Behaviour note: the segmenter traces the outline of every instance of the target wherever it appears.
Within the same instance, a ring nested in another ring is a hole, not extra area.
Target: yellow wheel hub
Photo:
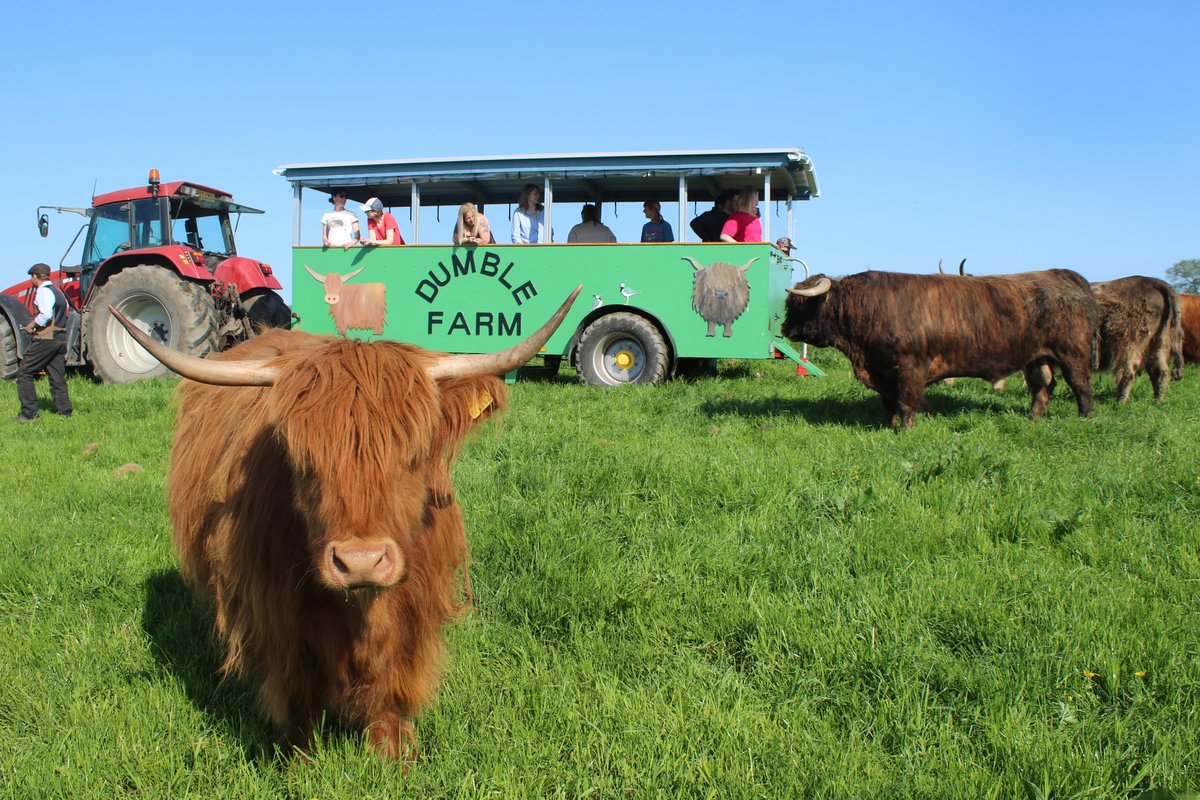
[[[635,364],[635,358],[632,352],[624,348],[616,354],[614,358],[614,364],[618,369],[627,371]]]

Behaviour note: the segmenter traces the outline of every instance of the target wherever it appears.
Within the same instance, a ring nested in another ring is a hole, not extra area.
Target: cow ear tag
[[[493,400],[492,396],[485,390],[479,390],[476,393],[469,407],[469,412],[472,419],[478,419],[488,407],[492,404]]]

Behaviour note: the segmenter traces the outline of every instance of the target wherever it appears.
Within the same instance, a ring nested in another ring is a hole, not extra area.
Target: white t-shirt
[[[572,228],[568,235],[568,243],[616,243],[616,238],[612,231],[605,224],[592,222],[582,222]]]
[[[340,211],[330,211],[323,215],[321,219],[322,225],[327,227],[327,236],[330,246],[341,246],[353,241],[353,225],[359,221],[355,214],[346,210]]]

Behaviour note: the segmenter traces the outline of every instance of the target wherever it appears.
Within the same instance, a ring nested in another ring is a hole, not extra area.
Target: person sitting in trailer
[[[542,191],[540,187],[532,183],[524,185],[518,201],[518,209],[513,213],[512,222],[512,243],[517,244],[533,244],[548,241],[545,235],[544,216],[543,207],[541,203]]]
[[[790,256],[790,253],[795,249],[790,238],[785,236],[776,240],[775,246],[786,256]]]
[[[463,202],[460,207],[457,220],[452,239],[453,243],[457,245],[478,244],[494,244],[495,240],[491,232],[489,223],[485,216],[480,213],[473,202]]]
[[[400,234],[397,222],[391,214],[383,210],[383,204],[379,198],[371,198],[361,206],[361,210],[365,212],[368,220],[368,228],[369,238],[362,244],[383,246],[402,245],[406,244]]]
[[[723,190],[715,201],[713,208],[697,216],[691,221],[690,226],[702,242],[719,242],[722,227],[732,212],[734,202],[738,194],[737,190],[731,189]]]
[[[732,243],[743,242],[762,242],[762,231],[761,222],[757,214],[759,198],[758,190],[752,186],[746,186],[738,193],[733,212],[722,228],[720,237],[721,241]]]
[[[644,203],[644,214],[649,221],[642,227],[641,242],[674,242],[673,231],[669,223],[662,218],[660,211],[660,203],[655,200],[649,200]]]
[[[599,222],[597,207],[592,204],[585,204],[581,210],[581,217],[582,221],[571,229],[568,234],[568,243],[617,243],[615,235],[607,226]]]

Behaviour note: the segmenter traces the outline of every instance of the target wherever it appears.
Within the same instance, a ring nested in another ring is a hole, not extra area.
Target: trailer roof
[[[524,184],[550,178],[555,202],[641,202],[648,199],[671,201],[679,196],[679,176],[686,176],[688,200],[713,200],[725,189],[738,189],[749,183],[760,185],[764,176],[770,174],[773,197],[805,200],[820,195],[811,159],[799,148],[786,149],[721,150],[494,156],[295,164],[279,167],[274,172],[288,180],[294,188],[307,188],[326,193],[343,188],[350,198],[359,202],[377,196],[387,207],[407,207],[412,204],[413,186],[418,185],[420,206],[455,205],[469,200],[479,204],[515,203]]]

